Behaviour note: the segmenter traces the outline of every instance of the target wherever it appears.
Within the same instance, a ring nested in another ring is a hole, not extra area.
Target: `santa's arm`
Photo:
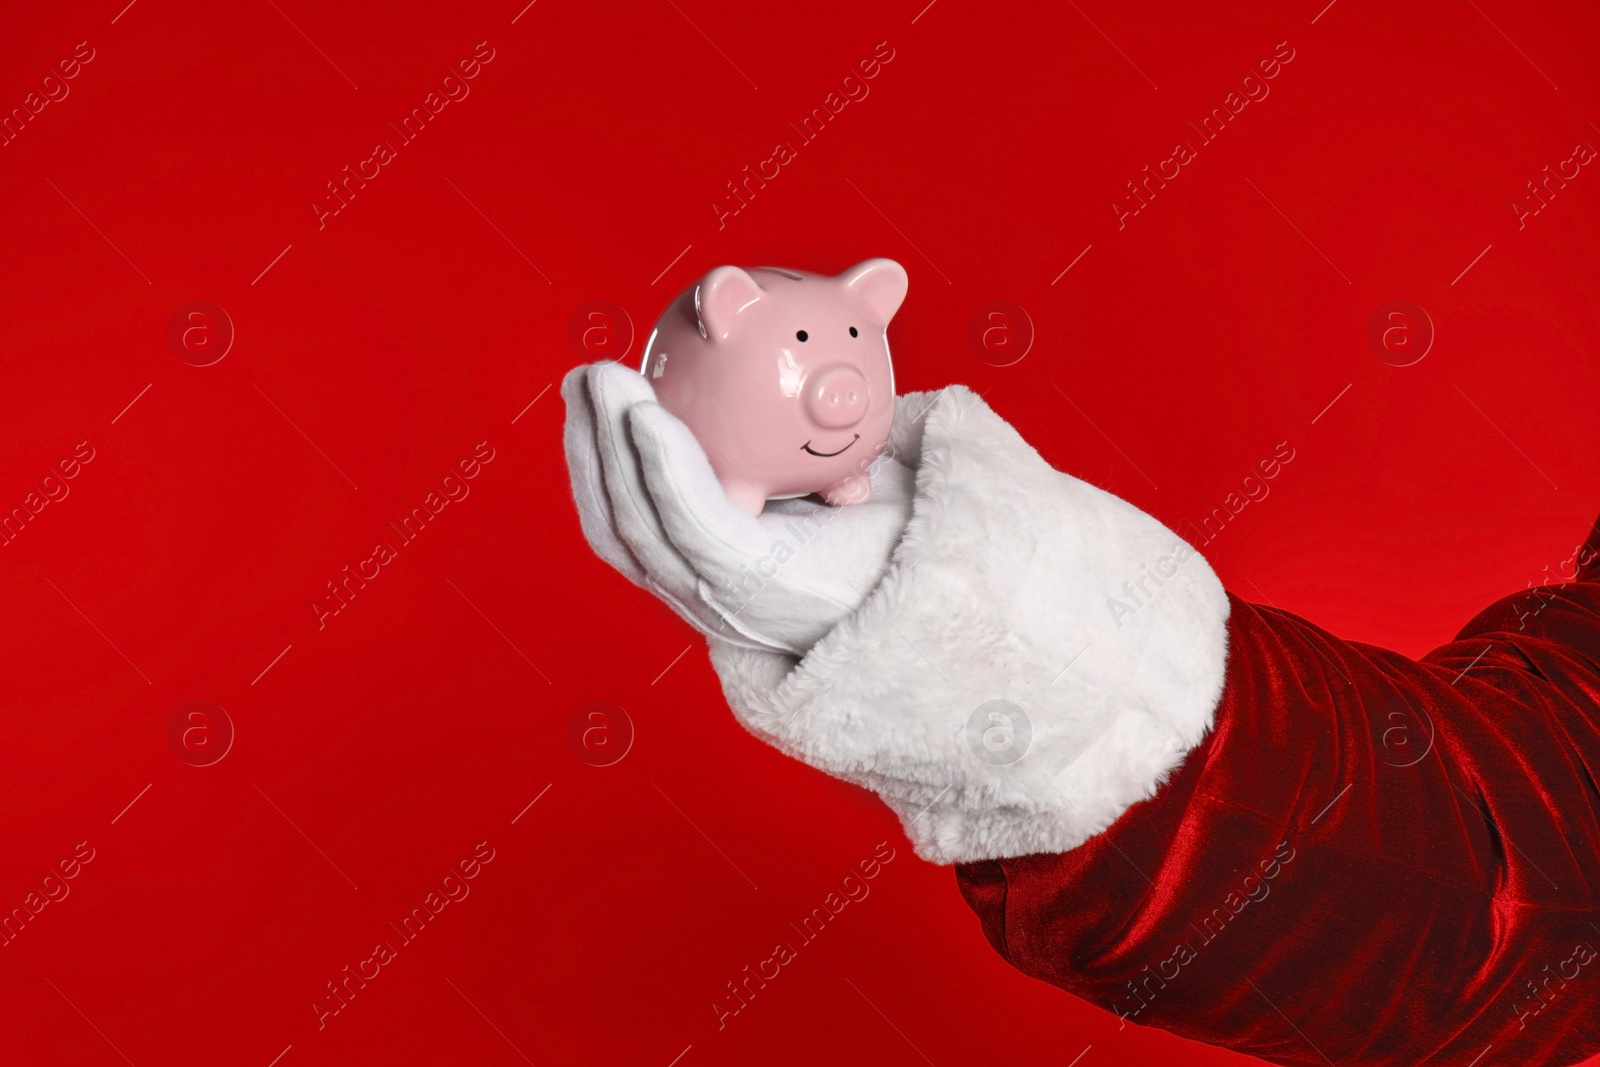
[[[1457,640],[1420,661],[1339,639],[1296,617],[1229,597],[1202,558],[1166,528],[1124,502],[1049,467],[975,396],[957,387],[941,393],[907,459],[918,469],[915,512],[885,578],[863,606],[800,659],[716,645],[711,650],[732,708],[754,732],[813,765],[876,790],[899,815],[919,855],[959,865],[960,884],[995,948],[1020,969],[1132,1020],[1285,1064],[1467,1062],[1489,1045],[1523,1063],[1569,1063],[1600,1049],[1600,848],[1600,588],[1592,543],[1572,556],[1579,581],[1485,611]]]
[[[604,365],[569,379],[568,454],[585,531],[599,552],[706,632],[730,707],[751,732],[824,771],[875,790],[896,813],[923,858],[958,865],[960,884],[996,949],[1019,968],[1129,1019],[1286,1064],[1474,1063],[1572,1063],[1600,1048],[1600,564],[1600,534],[1562,565],[1567,584],[1497,603],[1468,625],[1459,640],[1418,661],[1335,637],[1296,617],[1231,598],[1197,551],[1138,508],[1053,468],[963,386],[900,401],[888,470],[915,479],[910,501],[847,507],[827,516],[828,552],[812,545],[736,610],[727,605],[745,555],[768,531],[727,503],[689,431],[657,410],[640,383]]]
[[[1489,1046],[1515,1063],[1569,1064],[1600,1051],[1600,791],[1600,573],[1590,564],[1573,583],[1500,601],[1422,662],[1335,638],[1293,615],[1233,601],[1227,680],[1212,731],[1153,800],[1134,806],[1108,830],[1067,853],[995,859],[958,868],[960,885],[995,947],[1019,968],[1130,1019],[1285,1064],[1469,1063]],[[1573,554],[1574,564],[1600,553],[1597,539]]]

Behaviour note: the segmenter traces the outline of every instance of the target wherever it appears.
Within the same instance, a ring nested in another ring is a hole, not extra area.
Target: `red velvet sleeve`
[[[1105,832],[1070,852],[959,866],[958,883],[994,947],[1017,968],[1131,1020],[1282,1064],[1326,1066],[1470,1063],[1492,1045],[1494,1063],[1570,1064],[1600,1051],[1600,538],[1599,524],[1563,574],[1577,580],[1500,600],[1472,620],[1453,641],[1417,661],[1373,646],[1340,640],[1297,616],[1232,599],[1227,679],[1213,730],[1151,800],[1135,805]]]

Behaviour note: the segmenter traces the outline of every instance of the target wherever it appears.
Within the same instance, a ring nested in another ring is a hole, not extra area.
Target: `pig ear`
[[[699,282],[694,297],[702,334],[712,340],[724,340],[730,335],[736,318],[762,299],[763,292],[752,277],[742,269],[732,266],[722,266],[713,270]]]
[[[881,325],[887,325],[902,303],[907,293],[909,282],[907,272],[898,262],[885,258],[874,258],[860,263],[838,276],[845,288],[861,296],[877,316]]]

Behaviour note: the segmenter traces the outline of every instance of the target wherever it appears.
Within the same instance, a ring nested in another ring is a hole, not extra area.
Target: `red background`
[[[8,731],[0,777],[0,910],[16,907],[83,840],[96,858],[0,952],[7,1060],[77,1064],[643,1064],[1051,1062],[1225,1064],[1243,1059],[1132,1026],[1012,972],[989,950],[947,871],[918,861],[877,800],[776,754],[735,725],[694,632],[591,555],[580,536],[561,458],[559,376],[588,355],[567,342],[569,318],[587,300],[614,300],[642,334],[674,292],[725,261],[835,272],[874,254],[905,263],[912,290],[891,331],[902,390],[968,382],[1050,460],[1176,525],[1209,513],[1283,440],[1297,456],[1205,551],[1230,589],[1302,613],[1342,635],[1419,653],[1568,555],[1600,507],[1595,236],[1600,230],[1600,176],[1587,167],[1520,231],[1510,203],[1580,141],[1598,146],[1600,16],[1578,4],[1309,2],[1201,12],[1193,5],[733,2],[372,4],[113,2],[12,7],[0,52],[0,106],[10,111],[85,39],[96,56],[0,153],[4,288],[0,507],[9,513],[83,439],[97,456],[0,554]],[[822,936],[720,1032],[709,1004],[883,840],[899,854]],[[497,456],[421,537],[321,630],[309,603],[485,439]],[[470,888],[320,1031],[312,1003],[482,840],[497,850]],[[309,204],[483,40],[495,51],[469,88],[320,231]],[[895,56],[817,140],[720,230],[710,203],[884,41]],[[1121,231],[1109,203],[1285,40],[1296,58]],[[178,360],[165,339],[169,316],[193,298],[225,307],[238,335],[226,359],[203,369]],[[1420,364],[1390,367],[1366,343],[1368,317],[1395,298],[1426,308],[1438,337]],[[991,367],[964,340],[973,309],[997,298],[1025,308],[1038,336],[1021,363]],[[166,739],[173,709],[194,698],[220,703],[238,734],[221,763],[189,766]],[[568,717],[597,698],[625,707],[637,736],[622,762],[593,768],[567,742]]]

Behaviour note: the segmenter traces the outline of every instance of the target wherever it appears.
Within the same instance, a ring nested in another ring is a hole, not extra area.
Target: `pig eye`
[[[854,337],[853,338],[858,336],[858,332],[856,328],[852,326],[849,329],[850,336]]]
[[[801,342],[807,342],[809,334],[804,330],[799,330],[796,335],[797,339]]]

